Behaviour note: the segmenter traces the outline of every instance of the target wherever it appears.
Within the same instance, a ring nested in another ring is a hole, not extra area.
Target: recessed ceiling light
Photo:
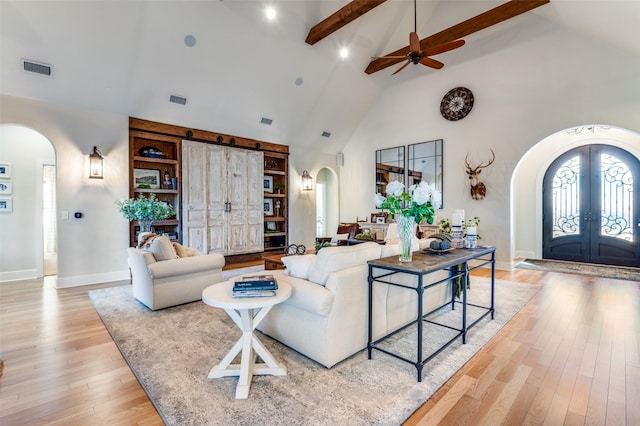
[[[275,19],[276,17],[276,11],[274,7],[272,6],[267,6],[265,10],[265,14],[267,19],[271,21]]]
[[[298,77],[295,81],[295,85],[297,86],[301,86],[302,85],[304,81],[302,77]]]
[[[345,47],[344,47],[340,49],[339,54],[340,58],[342,59],[346,59],[349,55],[349,50]]]
[[[260,123],[263,124],[267,125],[271,125],[273,120],[269,118],[263,117],[262,116]]]
[[[322,137],[324,137],[329,138],[331,135],[331,133],[327,131],[323,131],[322,133]]]

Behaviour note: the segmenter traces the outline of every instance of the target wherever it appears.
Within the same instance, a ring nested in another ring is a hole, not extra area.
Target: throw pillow
[[[294,277],[304,279],[308,279],[310,269],[312,268],[316,261],[316,254],[309,254],[305,255],[286,256],[281,259],[286,268],[287,274]]]
[[[339,240],[347,240],[349,236],[348,232],[343,234],[334,234],[331,239],[331,243],[338,243]]]
[[[156,261],[161,261],[165,260],[176,259],[177,255],[168,237],[164,236],[158,236],[153,239],[145,250],[146,250],[152,253],[156,259]]]
[[[172,242],[172,245],[176,253],[177,257],[183,258],[184,257],[188,257],[201,255],[201,253],[196,249],[184,246],[176,242]]]

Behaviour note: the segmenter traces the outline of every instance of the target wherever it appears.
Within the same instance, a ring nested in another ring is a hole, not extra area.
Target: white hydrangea
[[[396,180],[391,182],[387,185],[386,190],[387,196],[391,196],[400,197],[404,191],[404,184]]]
[[[376,193],[373,198],[374,204],[377,207],[375,208],[380,208],[382,204],[386,199],[386,197],[385,197],[379,193]]]
[[[432,192],[432,188],[425,182],[421,182],[417,185],[415,185],[412,195],[412,198],[415,203],[422,205],[426,203],[431,200]]]

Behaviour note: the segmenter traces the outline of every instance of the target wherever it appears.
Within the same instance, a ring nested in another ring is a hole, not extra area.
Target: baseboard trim
[[[26,270],[5,272],[0,272],[0,282],[17,281],[32,279],[38,278],[37,272],[34,268],[30,270]]]
[[[96,274],[82,275],[67,277],[58,277],[56,283],[56,288],[64,288],[75,287],[119,281],[130,280],[130,273],[128,269],[127,270],[103,273]]]

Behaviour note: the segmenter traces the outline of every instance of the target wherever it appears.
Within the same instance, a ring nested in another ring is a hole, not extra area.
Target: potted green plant
[[[141,194],[138,197],[116,202],[120,212],[124,217],[130,221],[136,220],[140,223],[140,232],[150,232],[151,226],[154,221],[166,219],[176,214],[175,210],[171,205],[156,198],[155,194],[151,193],[148,198]]]
[[[282,183],[276,183],[274,186],[275,191],[276,189],[277,194],[280,194],[283,189],[284,191],[285,185]]]

